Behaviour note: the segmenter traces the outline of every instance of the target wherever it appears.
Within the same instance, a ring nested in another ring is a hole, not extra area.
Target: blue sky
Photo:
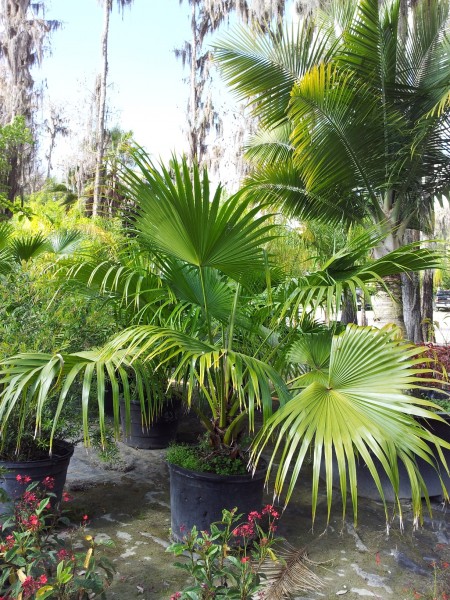
[[[134,131],[135,139],[157,157],[166,156],[173,150],[180,150],[183,143],[182,129],[188,90],[188,85],[182,81],[186,75],[180,62],[175,59],[173,49],[189,38],[189,9],[187,4],[180,6],[178,0],[135,0],[130,9],[125,9],[123,18],[115,6],[111,17],[109,55],[109,101],[114,111],[111,125],[118,124],[124,129]],[[38,76],[47,79],[48,96],[52,102],[64,106],[68,112],[82,113],[88,109],[82,102],[94,89],[95,76],[100,67],[100,37],[103,16],[100,4],[97,0],[50,0],[47,4],[46,18],[63,21],[63,28],[53,33],[50,40],[51,54],[45,57]]]

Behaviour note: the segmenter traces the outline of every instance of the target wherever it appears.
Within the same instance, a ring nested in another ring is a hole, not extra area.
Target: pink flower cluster
[[[269,530],[272,532],[276,531],[276,526],[273,522],[279,518],[279,513],[273,506],[268,504],[263,508],[261,512],[255,511],[251,511],[248,515],[247,520],[248,522],[235,528],[232,532],[233,536],[238,537],[251,538],[255,533],[255,526],[256,522],[261,520],[265,515],[269,516],[272,520],[269,524]]]
[[[24,599],[29,598],[43,586],[47,583],[47,578],[45,575],[41,575],[39,578],[35,579],[29,575],[22,583],[22,591]]]
[[[27,484],[31,482],[32,481],[31,477],[27,475],[25,477],[19,474],[16,476],[16,480],[20,483]]]

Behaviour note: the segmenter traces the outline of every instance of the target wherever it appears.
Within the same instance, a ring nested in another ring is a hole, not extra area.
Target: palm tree
[[[97,401],[103,430],[105,379],[110,377],[117,430],[120,387],[129,403],[129,375],[135,378],[139,397],[144,404],[149,369],[169,369],[172,378],[187,387],[187,403],[197,412],[216,450],[237,454],[243,429],[255,430],[255,416],[260,413],[265,424],[256,438],[253,455],[256,461],[273,432],[278,434],[276,451],[284,442],[275,492],[279,493],[288,479],[288,499],[308,448],[314,446],[314,511],[316,506],[319,471],[323,457],[326,467],[329,511],[331,506],[332,448],[336,452],[343,496],[347,493],[346,471],[350,478],[349,488],[355,507],[357,487],[354,475],[356,455],[364,458],[375,480],[379,483],[372,450],[398,493],[397,460],[404,462],[410,474],[415,515],[421,516],[421,495],[427,493],[415,461],[416,453],[433,465],[432,445],[439,453],[442,443],[414,421],[413,415],[437,416],[425,409],[431,404],[404,393],[421,385],[420,350],[396,339],[395,331],[351,327],[339,336],[321,326],[311,326],[319,338],[320,352],[314,336],[310,344],[316,360],[310,374],[300,379],[305,391],[298,393],[302,359],[298,357],[307,306],[322,304],[335,311],[343,292],[406,269],[436,265],[436,256],[425,250],[410,248],[395,251],[368,265],[356,265],[375,239],[365,234],[350,247],[342,250],[319,272],[271,286],[271,267],[262,249],[277,232],[268,217],[238,193],[223,201],[221,187],[210,191],[208,175],[175,160],[166,168],[157,169],[142,150],[133,153],[137,170],[125,168],[121,178],[134,207],[130,257],[126,264],[77,265],[71,273],[111,297],[128,312],[129,325],[102,348],[88,353],[60,354],[24,354],[9,358],[0,363],[0,411],[1,433],[5,434],[10,416],[31,405],[36,407],[36,433],[51,389],[60,389],[55,411],[55,426],[74,380],[83,378],[81,405],[87,442],[89,392],[96,379]],[[286,378],[296,380],[296,388],[291,390]],[[205,405],[198,402],[194,389],[199,391]],[[290,464],[296,468],[288,476]]]
[[[380,6],[378,0],[360,0],[358,4],[334,2],[315,20],[304,21],[296,35],[290,30],[267,34],[241,30],[217,44],[215,54],[225,78],[241,98],[247,98],[260,120],[261,130],[247,153],[255,164],[248,186],[249,194],[278,205],[300,218],[318,218],[328,222],[355,222],[370,219],[384,234],[374,254],[379,257],[400,247],[404,241],[406,228],[424,229],[435,199],[443,196],[449,189],[450,106],[449,7],[447,0],[431,3],[421,0],[412,8],[407,23],[402,19],[399,0],[389,0]],[[389,282],[390,295],[386,295],[380,322],[394,322],[403,328],[400,278],[397,274]]]
[[[92,215],[97,216],[100,206],[103,160],[104,152],[105,130],[106,98],[106,94],[108,67],[108,49],[109,29],[110,15],[113,8],[114,0],[99,0],[103,7],[103,25],[101,37],[101,48],[102,66],[100,74],[98,96],[97,129],[96,144],[97,144],[94,185]],[[116,0],[116,4],[122,12],[126,6],[131,6],[134,0]]]

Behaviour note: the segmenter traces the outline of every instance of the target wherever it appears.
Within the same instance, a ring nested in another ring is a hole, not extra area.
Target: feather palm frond
[[[323,586],[322,581],[309,567],[315,564],[309,560],[305,548],[301,549],[296,548],[284,540],[278,546],[274,548],[277,561],[268,558],[263,564],[261,570],[262,574],[267,578],[263,588],[263,596],[264,600],[282,600],[292,597],[293,593],[319,591]]]

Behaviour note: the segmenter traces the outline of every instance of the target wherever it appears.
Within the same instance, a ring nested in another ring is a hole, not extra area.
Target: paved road
[[[435,333],[436,338],[436,342],[440,344],[450,344],[450,311],[435,311],[433,316]],[[368,321],[368,324],[373,324],[373,311],[367,311],[366,313]],[[358,311],[358,319],[360,319],[361,312]]]

